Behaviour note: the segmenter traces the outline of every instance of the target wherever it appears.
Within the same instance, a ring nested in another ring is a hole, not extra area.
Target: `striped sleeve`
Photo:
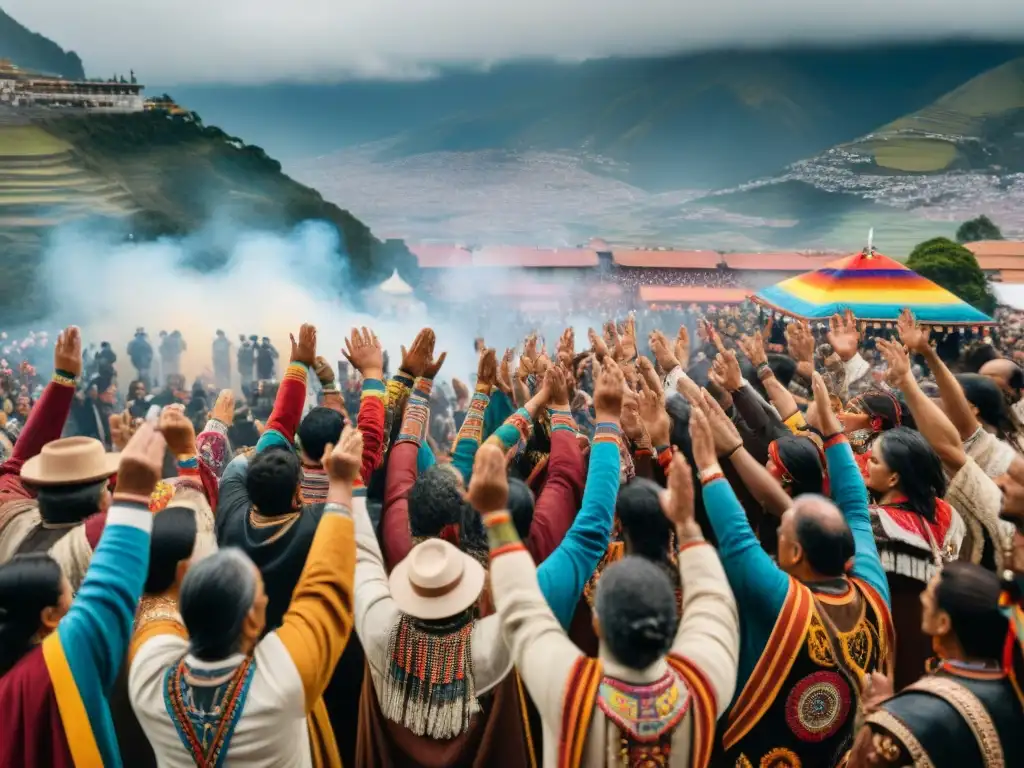
[[[95,744],[103,752],[116,744],[107,703],[107,694],[112,688],[127,651],[137,606],[147,576],[152,515],[144,504],[118,504],[109,510],[103,533],[82,585],[69,611],[61,621],[56,632],[45,639],[43,651],[65,727],[72,722],[82,745]],[[102,754],[104,765],[119,765],[118,755]],[[68,732],[68,740],[75,752],[73,734]],[[74,754],[76,765],[91,764],[81,762]]]

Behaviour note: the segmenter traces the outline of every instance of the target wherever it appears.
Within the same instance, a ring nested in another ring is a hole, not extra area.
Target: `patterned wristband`
[[[199,466],[198,456],[192,455],[190,456],[178,457],[177,462],[178,469],[184,469],[197,470]]]
[[[717,480],[724,479],[725,477],[724,473],[719,471],[707,474],[702,474],[700,478],[702,486],[706,486],[713,482]]]
[[[64,386],[68,386],[73,388],[76,387],[76,379],[68,372],[56,370],[51,378],[53,382]]]
[[[482,517],[487,533],[490,550],[490,555],[492,559],[501,555],[517,551],[525,551],[525,547],[520,539],[510,514],[506,512],[485,513]]]
[[[611,422],[603,422],[596,425],[593,440],[594,445],[601,442],[612,442],[616,444],[620,444],[621,430],[618,424]]]

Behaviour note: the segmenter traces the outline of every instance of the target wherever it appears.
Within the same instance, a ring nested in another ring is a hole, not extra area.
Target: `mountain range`
[[[79,80],[85,77],[82,61],[76,53],[64,51],[59,45],[40,34],[29,30],[0,9],[0,59],[9,59],[22,68]]]
[[[928,236],[951,233],[958,221],[986,212],[1011,232],[1024,232],[1019,185],[1024,43],[942,42],[819,49],[743,50],[643,59],[605,59],[578,63],[512,63],[476,71],[452,70],[426,81],[173,87],[174,96],[208,118],[271,149],[294,175],[348,206],[377,228],[413,238],[565,243],[596,235],[612,240],[720,248],[856,248],[873,225],[896,256]]]

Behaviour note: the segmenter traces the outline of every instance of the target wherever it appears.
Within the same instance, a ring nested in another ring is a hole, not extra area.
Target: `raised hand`
[[[888,365],[886,373],[886,380],[889,385],[896,388],[900,388],[908,376],[911,376],[911,367],[909,357],[901,344],[880,338],[876,340],[876,347]]]
[[[409,350],[401,346],[401,361],[400,370],[415,379],[422,376],[427,365],[432,360],[436,338],[433,330],[429,328],[424,328],[416,336]]]
[[[194,425],[184,412],[184,406],[177,403],[164,407],[160,414],[158,428],[165,440],[168,447],[175,456],[190,456],[196,453],[196,438]]]
[[[734,423],[728,416],[714,397],[706,390],[701,391],[705,415],[711,428],[718,456],[727,456],[743,446],[743,441]]]
[[[845,363],[856,355],[859,347],[860,335],[854,315],[849,309],[843,315],[835,314],[830,320],[829,325],[830,329],[827,336],[828,341],[836,352]]]
[[[119,452],[124,450],[135,431],[135,421],[133,420],[129,411],[126,410],[120,413],[115,413],[110,415],[108,421],[110,427],[111,439],[114,449]]]
[[[321,463],[331,482],[350,484],[355,482],[361,472],[363,448],[363,436],[360,430],[349,425],[345,427],[337,445],[329,444],[325,447],[323,458]]]
[[[290,334],[291,350],[290,361],[302,363],[309,367],[313,367],[315,363],[317,346],[317,331],[316,327],[310,324],[303,324],[300,329],[298,342],[296,341],[295,336]]]
[[[424,378],[433,380],[436,376],[445,362],[447,354],[446,352],[442,352],[436,359],[432,357],[427,363],[422,374]]]
[[[624,325],[620,343],[621,349],[625,360],[632,360],[638,355],[638,347],[636,335],[636,329],[635,314],[631,311]]]
[[[457,378],[452,378],[452,386],[459,409],[464,409],[468,404],[470,396],[469,390],[466,384]],[[478,387],[481,386],[478,375]],[[487,387],[488,393],[491,389]]]
[[[334,370],[330,363],[322,356],[318,355],[315,360],[314,367],[315,374],[322,385],[326,387],[333,385],[336,379],[336,375]]]
[[[897,326],[899,335],[902,342],[910,351],[922,355],[930,350],[930,334],[927,328],[918,324],[909,309],[903,309],[898,320]]]
[[[693,457],[699,471],[705,470],[717,465],[717,454],[713,434],[708,419],[701,406],[691,402],[691,407],[689,421],[689,428]]]
[[[570,327],[565,330],[559,340],[556,352],[557,358],[562,365],[571,365],[572,361],[575,356],[575,341],[574,330]]]
[[[759,331],[750,336],[744,335],[740,337],[739,342],[740,348],[750,361],[756,367],[768,362],[763,339],[761,332]]]
[[[228,426],[232,425],[234,421],[235,403],[236,403],[234,392],[230,389],[222,389],[219,394],[210,415],[214,419]]]
[[[824,436],[830,436],[843,432],[843,426],[832,409],[831,399],[825,382],[821,374],[815,371],[812,376],[812,387],[814,399],[813,406],[816,413],[817,426]]]
[[[658,364],[666,374],[670,372],[681,365],[681,361],[676,356],[669,344],[668,340],[661,331],[655,330],[649,336],[649,343],[651,351],[655,358]]]
[[[721,380],[720,386],[728,392],[738,391],[743,385],[743,377],[736,354],[733,350],[724,350],[717,355],[713,363],[713,370]]]
[[[499,366],[495,383],[498,389],[508,397],[512,398],[512,383],[511,366],[514,355],[514,349],[507,348]]]
[[[637,358],[636,368],[640,376],[639,383],[642,390],[648,390],[656,393],[663,398],[664,396],[662,382],[650,360],[643,356]]]
[[[479,513],[486,514],[505,510],[508,506],[509,487],[506,466],[505,457],[501,449],[494,445],[485,443],[477,450],[471,480],[466,494],[469,502]]]
[[[352,328],[350,338],[345,340],[345,348],[342,353],[352,366],[361,373],[364,379],[372,379],[379,380],[383,378],[383,352],[379,340],[373,332],[364,327],[362,329]]]
[[[608,346],[604,338],[592,328],[588,328],[588,339],[591,345],[591,349],[598,360],[603,361],[609,354]]]
[[[679,539],[683,541],[704,538],[695,516],[693,474],[690,466],[681,452],[675,449],[668,473],[668,487],[661,497],[662,510],[666,517],[675,527]]]
[[[640,440],[643,436],[644,430],[644,425],[639,413],[639,402],[637,394],[627,389],[624,393],[622,407],[620,415],[620,423],[624,435],[634,441]]]
[[[649,388],[644,388],[637,396],[637,404],[638,414],[649,436],[654,447],[666,446],[670,443],[671,420],[664,406],[664,395]]]
[[[559,366],[552,366],[546,371],[543,386],[548,391],[548,403],[550,408],[562,410],[569,410],[570,404],[567,376],[564,370]]]
[[[54,348],[54,366],[56,370],[69,374],[74,378],[81,376],[83,363],[82,346],[80,330],[75,326],[69,326],[58,335]]]
[[[785,327],[785,336],[789,353],[796,361],[813,364],[815,345],[814,336],[807,322],[803,320],[794,320]]]
[[[115,501],[120,500],[147,503],[162,474],[163,460],[167,444],[163,435],[151,424],[143,423],[135,432],[121,453],[114,496]]]
[[[677,336],[674,342],[673,352],[680,365],[686,368],[689,364],[691,345],[688,329],[685,325],[681,325]]]
[[[596,417],[599,422],[610,422],[619,423],[625,387],[624,377],[618,365],[607,359],[603,364],[598,362],[595,366],[594,404]]]

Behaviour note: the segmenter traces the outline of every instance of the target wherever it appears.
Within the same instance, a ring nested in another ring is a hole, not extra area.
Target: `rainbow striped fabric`
[[[953,294],[894,260],[880,254],[863,252],[829,263],[825,267],[785,280],[759,292],[750,298],[757,303],[786,315],[807,319],[823,319],[850,309],[859,320],[889,322],[897,320],[902,309],[909,308],[920,322],[943,325],[984,325],[993,323],[992,319]]]

